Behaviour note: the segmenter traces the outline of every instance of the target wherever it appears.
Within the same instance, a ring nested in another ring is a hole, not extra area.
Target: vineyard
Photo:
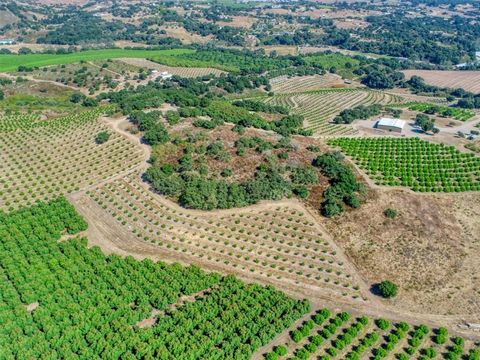
[[[480,359],[480,350],[471,341],[467,341],[463,338],[449,334],[446,328],[431,329],[425,325],[412,326],[404,322],[394,323],[384,319],[377,319],[373,320],[365,316],[355,317],[346,312],[333,313],[328,309],[324,308],[314,312],[290,332],[288,340],[284,342],[274,342],[268,346],[268,351],[264,357],[257,353],[254,359],[264,358],[269,360],[288,359],[318,359],[322,360],[341,359],[353,360],[366,359],[397,359],[401,360],[442,358],[449,360],[457,359],[476,360]]]
[[[137,58],[121,58],[119,60],[127,64],[143,68],[155,70],[159,72],[168,72],[169,74],[176,75],[187,78],[192,78],[199,77],[211,74],[218,76],[226,72],[215,68],[201,67],[176,67],[159,64],[148,60]]]
[[[61,199],[8,214],[0,214],[0,317],[2,324],[0,331],[0,353],[2,359],[66,359],[79,358],[130,359],[139,358],[176,359],[181,358],[214,359],[226,358],[247,359],[255,350],[264,345],[309,310],[309,302],[290,299],[271,287],[244,284],[232,277],[222,277],[215,273],[206,273],[194,266],[184,267],[145,260],[140,262],[130,257],[124,258],[114,255],[106,256],[97,248],[87,249],[85,239],[58,241],[65,234],[74,235],[88,226],[67,201]]]
[[[439,145],[415,138],[369,138],[359,139],[339,138],[329,141],[330,145],[338,146],[376,183],[380,185],[397,186],[403,186],[408,187],[415,191],[426,192],[457,192],[473,190],[480,191],[480,158],[470,153],[461,153],[452,146]]]
[[[89,192],[89,197],[111,216],[112,221],[126,230],[136,239],[158,246],[166,256],[172,259],[183,257],[188,263],[205,264],[213,268],[281,285],[308,288],[309,294],[318,293],[362,302],[366,300],[355,275],[350,269],[348,262],[338,251],[333,242],[328,239],[309,214],[303,212],[301,206],[275,205],[267,206],[261,210],[229,211],[212,214],[200,213],[183,209],[153,194],[139,182],[137,176],[130,176],[123,179],[112,182]]]
[[[380,104],[389,105],[400,103],[404,101],[402,97],[398,95],[388,94],[384,92],[348,89],[342,90],[326,90],[302,93],[295,93],[278,95],[265,99],[268,104],[285,106],[291,108],[293,112],[304,116],[306,121],[306,128],[313,130],[316,135],[351,135],[357,132],[350,126],[333,124],[332,120],[340,111],[362,105]]]
[[[327,88],[340,88],[347,87],[340,76],[327,73],[324,75],[319,75],[296,77],[281,76],[271,79],[270,82],[273,91],[278,94],[287,93],[293,93],[310,91],[319,90]]]
[[[50,120],[44,120],[34,115],[13,115],[0,118],[0,208],[13,209],[23,205],[30,205],[39,200],[51,199],[60,195],[76,191],[139,165],[142,158],[140,150],[121,136],[112,132],[108,141],[101,145],[95,144],[95,135],[109,129],[97,120],[104,109],[97,109]]]
[[[474,111],[460,108],[449,107],[447,106],[436,104],[414,102],[410,103],[402,104],[402,107],[408,107],[408,109],[416,111],[423,112],[427,114],[437,114],[443,117],[450,117],[457,120],[462,121],[466,121],[470,119],[476,115]]]

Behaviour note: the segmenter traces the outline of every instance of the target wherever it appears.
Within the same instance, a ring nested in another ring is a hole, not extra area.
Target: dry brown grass
[[[246,16],[233,16],[231,17],[232,21],[228,22],[222,21],[217,22],[217,25],[222,26],[227,26],[243,28],[251,28],[256,21],[256,17]]]
[[[454,71],[432,70],[405,70],[403,72],[408,80],[414,75],[422,77],[426,83],[440,87],[457,88],[461,88],[476,93],[480,93],[480,71]]]
[[[183,28],[176,25],[170,26],[165,26],[158,28],[161,30],[165,30],[166,36],[176,38],[183,42],[182,43],[186,44],[199,43],[205,43],[210,41],[214,39],[211,35],[207,36],[203,36],[196,34],[190,33]]]

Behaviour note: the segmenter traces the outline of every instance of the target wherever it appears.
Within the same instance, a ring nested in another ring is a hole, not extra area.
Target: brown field
[[[259,47],[259,48],[264,49],[267,54],[269,54],[274,51],[275,51],[280,55],[297,55],[298,53],[298,47],[296,46],[292,46],[284,45],[286,46],[278,45],[264,45]]]
[[[426,83],[440,87],[457,88],[461,88],[474,93],[480,93],[480,71],[453,71],[431,70],[404,70],[403,72],[408,80],[414,75],[422,77]]]
[[[354,19],[348,18],[346,19],[342,19],[334,20],[335,25],[337,28],[344,29],[359,29],[364,28],[368,26],[368,22],[358,19]]]
[[[227,26],[245,28],[251,28],[256,21],[255,17],[247,16],[233,16],[231,17],[232,21],[228,22],[229,21],[219,21],[218,20],[217,25],[222,26]]]
[[[405,190],[378,189],[373,197],[357,211],[351,212],[337,220],[323,222],[330,232],[369,284],[390,278],[400,284],[401,290],[397,299],[393,302],[395,306],[407,310],[423,313],[431,313],[462,316],[466,321],[480,321],[480,278],[478,272],[480,265],[480,259],[477,255],[480,251],[480,198],[480,194],[426,195],[415,194]],[[389,207],[398,211],[399,215],[393,220],[385,218],[383,211]]]
[[[6,25],[14,23],[18,21],[18,19],[15,15],[8,11],[0,11],[0,27],[6,26]]]
[[[196,34],[190,33],[183,28],[176,25],[168,26],[159,27],[159,30],[166,30],[166,36],[176,38],[183,42],[182,43],[186,44],[199,43],[206,43],[214,39],[212,35],[207,36],[203,36]]]

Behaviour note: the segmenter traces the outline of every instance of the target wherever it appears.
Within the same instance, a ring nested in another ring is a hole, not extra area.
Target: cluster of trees
[[[79,92],[76,92],[71,95],[69,101],[75,104],[80,104],[85,107],[95,107],[98,105],[98,101],[94,98],[88,97]]]
[[[106,131],[101,131],[96,135],[95,142],[98,144],[102,144],[108,141],[110,137],[110,134]]]
[[[425,133],[432,132],[433,134],[437,134],[440,130],[439,129],[435,127],[435,119],[431,118],[427,115],[423,114],[417,114],[415,120],[415,125],[421,128]]]
[[[191,172],[193,164],[192,155],[186,154],[178,160],[178,165],[164,166],[160,167],[152,166],[146,171],[146,177],[155,190],[165,195],[177,197],[180,204],[187,208],[201,209],[205,210],[222,209],[251,205],[261,200],[279,200],[292,194],[292,184],[284,179],[279,169],[265,163],[256,170],[253,179],[240,183],[209,179]],[[171,172],[172,166],[177,172]]]
[[[7,214],[0,212],[0,266],[2,270],[0,285],[0,316],[2,320],[0,352],[4,358],[73,358],[77,357],[96,358],[114,357],[119,358],[190,358],[213,359],[224,358],[247,359],[257,349],[267,343],[310,309],[308,302],[291,299],[272,287],[243,283],[231,276],[223,277],[215,273],[206,273],[194,266],[183,267],[178,264],[169,265],[149,260],[138,261],[130,257],[125,258],[114,255],[105,256],[98,247],[88,249],[86,238],[58,242],[64,232],[75,234],[86,229],[86,223],[66,200],[62,199]],[[174,304],[183,296],[188,296],[209,288],[209,293],[175,309],[169,309],[169,305]],[[152,327],[140,328],[138,322],[151,317],[153,308],[164,312]],[[36,303],[40,305],[29,312],[25,305]]]
[[[346,109],[340,112],[340,114],[334,118],[333,122],[337,124],[351,124],[355,120],[360,119],[365,120],[369,118],[381,114],[382,106],[378,104],[372,105],[361,105],[351,109]]]
[[[135,34],[135,26],[120,22],[108,22],[93,14],[83,11],[73,11],[62,15],[55,14],[43,20],[42,25],[46,26],[55,25],[55,29],[48,31],[45,35],[38,38],[37,43],[47,44],[70,45],[76,45],[93,42],[98,43],[99,39],[102,43],[118,40],[126,39],[128,33]]]
[[[378,284],[378,291],[381,296],[385,298],[392,298],[396,296],[398,292],[398,285],[388,280],[384,280]]]
[[[229,26],[220,26],[216,24],[203,22],[196,20],[189,19],[185,17],[182,24],[185,29],[189,32],[198,34],[204,36],[213,35],[216,39],[224,42],[229,45],[240,46],[244,45],[244,41],[245,31],[241,28]]]
[[[324,216],[331,217],[341,214],[344,210],[344,204],[357,209],[360,205],[360,201],[357,195],[362,189],[361,185],[357,180],[351,168],[346,165],[343,160],[343,156],[338,152],[331,152],[319,156],[313,160],[313,165],[320,168],[322,173],[329,178],[330,185],[323,194],[324,200],[321,206],[321,211]]]
[[[165,127],[160,121],[161,112],[157,111],[146,112],[142,111],[136,111],[130,114],[129,119],[131,122],[137,125],[139,130],[143,132],[143,138],[146,143],[152,146],[165,143],[169,140],[169,136],[168,132]]]
[[[211,120],[200,119],[195,121],[194,126],[201,127],[208,129],[212,129],[226,122],[234,123],[241,128],[252,127],[267,130],[272,130],[284,136],[297,134],[306,136],[311,135],[311,131],[302,128],[304,117],[299,115],[287,115],[278,120],[272,121],[268,121],[256,113],[252,113],[245,107],[241,106],[237,106],[225,101],[218,101],[213,101],[204,109],[203,114],[209,116]]]

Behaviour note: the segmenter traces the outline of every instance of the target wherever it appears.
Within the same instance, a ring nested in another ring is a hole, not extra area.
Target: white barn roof
[[[384,118],[382,118],[378,120],[377,126],[385,126],[397,128],[402,129],[405,125],[405,121],[398,119]]]

